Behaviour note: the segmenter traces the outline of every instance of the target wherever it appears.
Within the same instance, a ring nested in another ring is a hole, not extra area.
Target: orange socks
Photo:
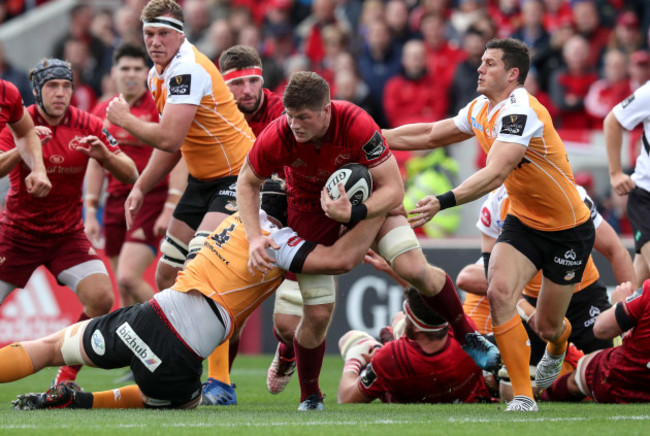
[[[532,399],[533,395],[529,369],[529,362],[531,353],[529,339],[519,316],[520,315],[516,315],[504,324],[497,326],[493,326],[493,332],[504,363],[509,374],[515,396],[519,395],[523,395]]]
[[[28,354],[20,343],[13,343],[0,349],[0,383],[4,383],[14,381],[25,377],[34,373],[32,361]]]
[[[550,340],[547,344],[547,350],[550,355],[556,357],[562,356],[566,350],[568,346],[568,339],[572,332],[572,328],[571,324],[565,316],[564,321],[564,330],[560,337],[556,340],[552,342]]]
[[[226,341],[217,347],[208,357],[208,376],[229,385],[231,385],[229,369],[229,341]]]
[[[122,409],[133,408],[144,408],[144,405],[141,393],[137,385],[130,385],[114,389],[109,391],[95,392],[92,393],[93,397],[92,409],[100,408],[104,409],[109,408],[109,409],[116,408]]]

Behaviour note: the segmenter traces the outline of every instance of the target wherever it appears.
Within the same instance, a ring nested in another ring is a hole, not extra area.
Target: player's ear
[[[323,110],[326,115],[329,115],[331,112],[331,101],[324,105]]]

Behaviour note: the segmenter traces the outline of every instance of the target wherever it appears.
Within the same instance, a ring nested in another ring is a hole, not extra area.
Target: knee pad
[[[395,258],[404,253],[412,250],[421,248],[418,240],[414,232],[410,226],[404,225],[395,228],[391,230],[379,241],[378,246],[379,254],[392,265]]]
[[[299,285],[297,281],[285,279],[276,291],[273,314],[295,315],[302,317],[303,315],[303,301]]]
[[[77,287],[80,282],[87,277],[94,274],[105,274],[108,278],[108,272],[104,264],[101,260],[96,259],[94,260],[87,261],[62,271],[57,277],[57,280],[67,286],[75,292],[77,292]]]
[[[334,277],[330,275],[318,275],[296,274],[300,289],[304,305],[317,305],[333,303],[335,302],[335,284]]]
[[[210,233],[206,231],[198,231],[188,245],[188,249],[187,260],[193,259],[201,248],[206,238],[209,237]]]
[[[90,320],[85,320],[87,321],[80,322],[68,327],[63,330],[63,339],[61,345],[61,350],[64,361],[66,365],[87,364],[84,360],[81,353],[83,335],[86,327]]]
[[[160,261],[176,268],[182,269],[188,254],[188,245],[184,243],[179,239],[175,237],[168,232],[162,242],[160,251],[161,251],[162,256]]]

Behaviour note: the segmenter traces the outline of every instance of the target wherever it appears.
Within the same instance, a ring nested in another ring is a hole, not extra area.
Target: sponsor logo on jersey
[[[559,265],[571,267],[574,266],[579,266],[583,264],[583,259],[576,260],[577,256],[573,249],[568,249],[564,254],[563,258],[556,256],[554,258],[554,262]],[[571,280],[575,275],[575,271],[568,271],[565,276],[565,280]]]
[[[472,116],[471,119],[471,124],[472,128],[481,132],[483,132],[483,127],[480,123],[476,121],[476,118]]]
[[[306,166],[306,164],[302,159],[298,158],[289,165],[292,167],[299,167]]]
[[[335,166],[338,167],[342,166],[347,163],[351,160],[351,155],[347,153],[343,153],[345,154],[340,154],[335,158],[334,163]]]
[[[179,75],[171,78],[169,82],[169,95],[190,95],[191,85],[191,75],[187,74]]]
[[[231,237],[230,233],[235,229],[235,224],[233,224],[229,227],[224,229],[218,234],[215,233],[210,236],[210,239],[214,241],[215,245],[219,246],[220,247],[227,242],[228,242]]]
[[[236,197],[236,192],[233,190],[227,189],[229,190],[220,190],[218,193],[218,195],[222,196],[231,197]]]
[[[49,156],[49,160],[50,162],[56,165],[59,165],[63,163],[65,159],[63,156],[57,154]]]
[[[147,343],[141,339],[127,322],[125,322],[116,330],[116,334],[122,341],[144,365],[152,373],[162,364],[162,360],[151,350]]]
[[[81,143],[82,136],[76,136],[69,142],[68,147],[69,149],[73,151],[76,151],[77,147],[79,147]]]
[[[91,346],[93,350],[97,355],[102,356],[104,355],[106,350],[104,338],[102,334],[99,330],[95,330],[92,335],[91,340]]]
[[[304,239],[298,236],[293,236],[287,241],[287,245],[291,247],[294,247],[301,243],[303,240]]]
[[[636,95],[632,94],[629,96],[624,100],[621,103],[622,108],[626,108],[635,98],[635,96]]]
[[[368,142],[362,147],[366,157],[366,159],[371,160],[377,158],[383,154],[386,148],[383,138],[379,132],[375,130],[375,132]]]
[[[372,365],[370,362],[365,369],[363,369],[360,375],[360,380],[363,385],[365,388],[369,388],[376,380],[377,376],[372,367]]]
[[[507,134],[511,135],[522,136],[526,125],[527,115],[519,114],[512,114],[505,116],[502,120],[502,126],[500,134]]]
[[[229,186],[228,190],[229,189],[233,191],[237,190],[236,189],[236,182],[234,183],[233,183]]]

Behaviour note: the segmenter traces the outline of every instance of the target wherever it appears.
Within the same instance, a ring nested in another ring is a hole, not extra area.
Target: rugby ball
[[[352,205],[357,205],[366,201],[372,192],[373,186],[372,176],[367,168],[363,165],[356,163],[351,163],[343,166],[330,175],[326,183],[326,188],[330,197],[334,200],[338,199],[340,195],[338,184],[342,183],[346,193]]]

